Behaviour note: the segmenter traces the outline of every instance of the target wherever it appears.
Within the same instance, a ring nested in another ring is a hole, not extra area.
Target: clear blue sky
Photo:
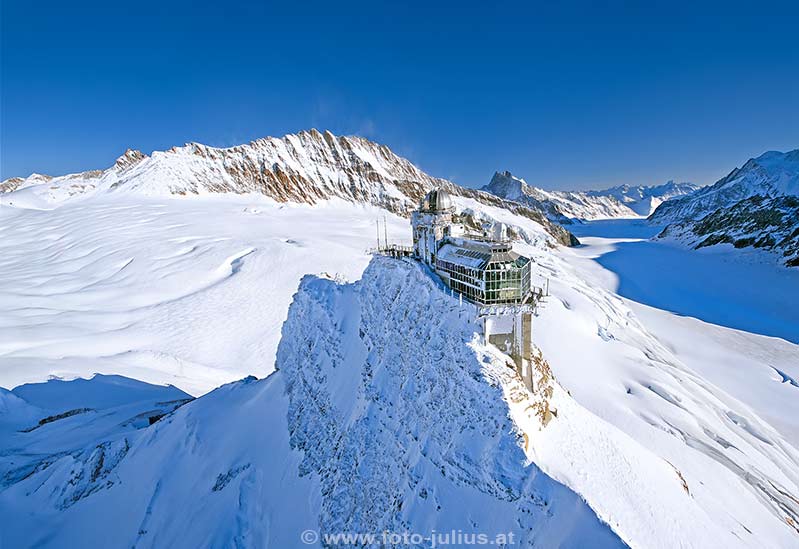
[[[149,153],[193,140],[221,147],[314,127],[340,134],[360,134],[386,144],[430,173],[472,186],[484,185],[495,170],[507,169],[546,188],[591,188],[623,183],[654,184],[670,178],[710,183],[750,157],[769,149],[784,150],[799,148],[799,2],[770,3],[622,2],[471,3],[313,2],[69,2],[2,0],[0,167],[2,178],[36,172],[55,174],[107,167],[129,146]]]

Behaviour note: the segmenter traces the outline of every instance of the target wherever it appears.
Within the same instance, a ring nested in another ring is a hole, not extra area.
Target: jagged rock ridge
[[[41,176],[9,179],[0,184],[0,192],[25,191],[33,192],[49,207],[77,198],[100,193],[136,193],[153,196],[219,193],[259,193],[280,202],[313,203],[333,198],[376,205],[406,216],[426,192],[435,187],[443,187],[455,195],[473,199],[483,204],[505,208],[539,222],[559,242],[568,246],[577,242],[565,229],[555,224],[533,204],[518,204],[481,191],[465,188],[443,179],[432,177],[386,147],[361,137],[335,135],[312,130],[287,135],[281,138],[268,137],[230,148],[219,148],[193,143],[147,156],[138,151],[127,150],[111,168],[46,179]],[[6,200],[13,203],[14,197],[6,195]]]
[[[614,198],[632,210],[639,215],[649,216],[661,203],[677,197],[689,195],[701,187],[690,182],[676,182],[671,180],[660,185],[652,186],[639,186],[622,185],[599,191],[586,191],[587,195],[593,197],[607,197]]]
[[[690,183],[675,183],[671,181],[662,185],[651,187],[626,185],[598,191],[549,191],[530,185],[523,179],[515,177],[508,171],[495,173],[488,185],[484,186],[483,190],[505,199],[514,201],[542,211],[553,221],[563,224],[569,224],[575,221],[647,215],[659,204],[674,197],[693,192],[697,187]]]

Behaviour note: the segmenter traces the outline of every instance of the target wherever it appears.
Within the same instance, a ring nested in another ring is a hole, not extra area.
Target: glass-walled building
[[[513,252],[509,243],[489,242],[453,238],[443,241],[435,260],[435,270],[448,286],[469,300],[482,305],[521,304],[526,301],[531,291],[530,278],[530,259]]]
[[[463,234],[462,227],[453,225],[454,206],[451,198],[445,190],[436,189],[428,193],[421,202],[418,210],[412,212],[411,222],[413,230],[414,256],[432,267],[448,286],[468,300],[481,305],[522,305],[531,297],[530,270],[530,259],[512,251],[512,245],[501,236],[491,239],[484,235],[457,237],[453,234]]]

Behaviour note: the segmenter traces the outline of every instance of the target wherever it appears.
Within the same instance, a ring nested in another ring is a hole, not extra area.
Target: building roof
[[[490,260],[491,254],[474,250],[471,250],[451,244],[445,244],[438,250],[437,258],[454,264],[475,269],[481,269],[485,267]]]
[[[486,242],[464,239],[448,239],[444,245],[440,248],[437,255],[438,259],[458,265],[475,269],[486,269],[490,263],[514,263],[521,266],[527,263],[529,259],[511,250],[509,246],[494,242]]]

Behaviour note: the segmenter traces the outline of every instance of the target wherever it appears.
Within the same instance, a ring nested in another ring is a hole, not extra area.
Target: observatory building
[[[413,255],[431,267],[451,289],[479,306],[522,305],[531,299],[530,272],[530,259],[514,252],[503,226],[496,226],[494,234],[466,235],[461,226],[453,223],[455,213],[451,198],[445,189],[436,189],[429,192],[421,202],[419,209],[412,213],[411,221],[413,232]]]
[[[413,248],[407,252],[429,266],[451,290],[477,306],[477,317],[483,321],[484,339],[512,357],[518,373],[527,387],[533,391],[531,356],[532,315],[538,302],[543,296],[543,290],[531,286],[531,260],[513,251],[505,226],[498,224],[484,234],[467,234],[457,219],[451,198],[445,189],[433,189],[422,199],[418,210],[412,212]]]

